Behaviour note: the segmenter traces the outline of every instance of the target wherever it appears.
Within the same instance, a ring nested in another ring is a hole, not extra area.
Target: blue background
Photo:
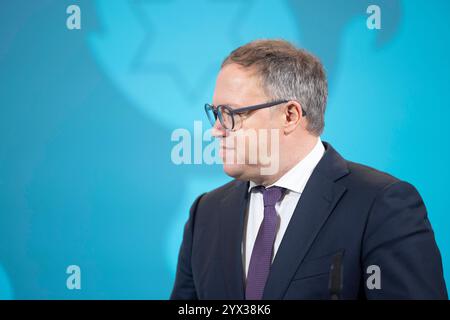
[[[448,1],[348,0],[344,1],[256,0],[140,1],[136,0],[40,1],[11,0],[0,3],[0,299],[166,299],[170,294],[183,227],[190,205],[197,195],[228,181],[219,165],[173,165],[170,156],[172,147],[171,134],[175,128],[188,128],[192,133],[194,120],[201,120],[208,126],[201,105],[211,100],[215,77],[223,58],[234,48],[256,38],[284,38],[320,56],[328,72],[330,91],[323,140],[329,141],[346,158],[373,166],[414,184],[424,198],[443,258],[446,280],[450,282],[450,220],[447,209],[450,153],[448,148],[450,107],[447,96],[450,82]],[[80,265],[82,290],[67,290],[66,285],[66,267]],[[381,7],[381,30],[368,30],[366,9],[370,3]],[[68,30],[66,9],[72,3],[81,7],[81,30]]]

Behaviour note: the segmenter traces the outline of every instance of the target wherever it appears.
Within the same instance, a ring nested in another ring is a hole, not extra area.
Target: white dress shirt
[[[273,186],[285,187],[286,191],[282,199],[274,206],[279,217],[280,221],[274,244],[273,260],[275,256],[294,211],[307,182],[317,164],[323,156],[325,149],[319,137],[315,146],[308,155],[292,168],[277,181],[268,187]],[[256,184],[250,180],[249,187],[250,198],[247,211],[242,246],[242,250],[243,264],[245,268],[245,279],[247,276],[250,260],[254,244],[261,224],[264,216],[264,206],[262,193],[252,189]]]

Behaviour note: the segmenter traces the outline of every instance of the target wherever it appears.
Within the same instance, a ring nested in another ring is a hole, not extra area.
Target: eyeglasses
[[[227,105],[221,105],[215,106],[207,103],[204,107],[208,118],[213,127],[218,118],[222,127],[228,130],[232,130],[240,124],[241,118],[236,119],[234,115],[238,115],[251,111],[266,108],[278,105],[284,103],[288,102],[290,100],[279,100],[275,101],[241,108],[237,109],[233,109]],[[306,115],[305,111],[302,108],[302,116]]]

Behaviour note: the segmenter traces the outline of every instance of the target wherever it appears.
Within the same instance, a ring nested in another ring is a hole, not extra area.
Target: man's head
[[[301,156],[308,150],[324,129],[324,118],[327,96],[327,84],[325,72],[319,60],[304,50],[298,49],[288,42],[281,40],[257,40],[236,49],[225,59],[217,78],[212,105],[228,105],[232,110],[273,101],[289,101],[272,107],[255,110],[240,114],[234,114],[235,125],[232,130],[226,130],[217,120],[214,126],[213,135],[222,139],[222,146],[229,146],[233,152],[234,162],[226,158],[226,150],[222,149],[225,172],[231,176],[240,179],[258,181],[267,181],[261,174],[261,168],[265,165],[258,160],[255,164],[248,160],[252,151],[250,145],[256,143],[258,157],[264,153],[273,160],[275,156],[279,162],[279,172],[270,175],[277,179],[292,164],[299,161]],[[239,135],[250,130],[251,134],[246,135],[246,148],[239,147],[236,140]],[[269,138],[277,129],[279,134],[276,140]],[[273,145],[277,143],[276,154],[267,154],[274,151]],[[266,130],[266,139],[261,134]]]

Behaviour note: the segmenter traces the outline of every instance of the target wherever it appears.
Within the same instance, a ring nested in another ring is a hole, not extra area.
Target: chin
[[[224,172],[229,176],[234,178],[237,179],[245,179],[245,170],[243,166],[244,165],[230,164],[224,164],[223,167]]]

